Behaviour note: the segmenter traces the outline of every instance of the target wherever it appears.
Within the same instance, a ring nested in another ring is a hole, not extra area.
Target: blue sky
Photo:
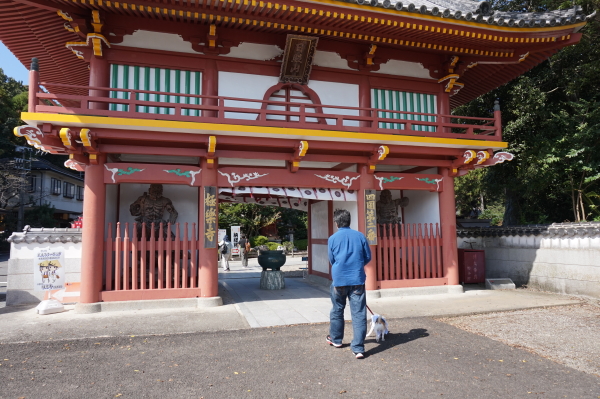
[[[24,84],[28,84],[28,71],[17,59],[8,49],[1,41],[0,43],[0,66],[3,70],[6,75],[18,81],[22,81]]]

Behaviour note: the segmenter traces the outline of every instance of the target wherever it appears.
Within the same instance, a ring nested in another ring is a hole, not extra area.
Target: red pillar
[[[364,234],[366,234],[365,208],[365,189],[375,189],[373,174],[368,174],[368,165],[362,164],[358,165],[360,174],[360,188],[357,194],[358,220],[358,230]],[[372,257],[371,261],[365,267],[366,279],[365,286],[366,290],[378,290],[377,281],[377,255],[377,245],[372,245],[370,246]]]
[[[29,79],[28,102],[28,112],[32,113],[35,112],[35,107],[38,103],[36,95],[39,90],[39,66],[37,57],[32,59],[31,67],[29,73]]]
[[[205,248],[204,239],[204,186],[217,186],[217,169],[216,160],[213,169],[209,169],[207,165],[207,159],[203,158],[201,164],[202,172],[202,185],[199,189],[199,247],[199,285],[202,297],[214,297],[218,296],[218,260],[217,245],[213,248]],[[218,230],[218,222],[215,226],[215,235]],[[217,221],[218,219],[218,206],[217,208]],[[217,198],[218,196],[218,188],[217,190]]]
[[[439,172],[443,178],[443,190],[439,195],[440,216],[442,239],[444,274],[448,279],[448,285],[459,285],[459,276],[457,250],[456,217],[455,192],[454,189],[454,178],[449,176],[449,168],[439,168]]]
[[[445,84],[440,84],[440,90],[438,98],[438,114],[443,115],[450,115],[451,111],[450,112],[449,93],[445,93]],[[450,118],[446,117],[441,117],[441,122],[446,123],[450,122]],[[443,128],[440,132],[451,132],[450,128]]]
[[[90,76],[89,85],[92,87],[110,87],[110,67],[107,58],[99,58],[92,55],[90,62]],[[89,90],[89,97],[98,97],[109,98],[109,90]],[[108,110],[109,106],[109,103],[90,102],[89,109],[95,109]]]
[[[205,68],[202,74],[202,96],[218,96],[218,72],[217,65],[216,61],[211,59],[207,59]],[[205,99],[202,104],[218,106],[218,100],[216,99]],[[212,117],[217,117],[219,112],[215,111],[203,111],[203,116]]]
[[[94,303],[99,301],[99,294],[102,288],[102,280],[105,220],[106,188],[104,181],[104,172],[105,154],[98,154],[98,165],[89,164],[85,169],[82,240],[81,278],[80,295],[80,303]]]
[[[359,82],[359,108],[371,108],[371,89],[369,80],[368,76],[361,76]],[[372,116],[370,110],[360,110],[358,115],[368,117]],[[365,121],[361,121],[358,126],[365,127],[372,127],[371,122]]]

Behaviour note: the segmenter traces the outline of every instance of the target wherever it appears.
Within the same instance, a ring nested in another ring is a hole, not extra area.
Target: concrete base
[[[485,284],[487,289],[495,290],[499,290],[516,289],[516,287],[512,280],[509,278],[495,278],[493,279],[487,279],[485,280]]]
[[[367,300],[371,300],[383,298],[414,296],[448,294],[460,294],[464,293],[463,287],[460,285],[453,285],[451,286],[445,285],[443,286],[413,287],[405,288],[399,288],[380,290],[367,291]]]
[[[84,314],[103,312],[142,310],[171,309],[192,308],[206,308],[222,306],[223,302],[221,297],[217,296],[218,297],[198,298],[168,299],[154,300],[122,301],[106,302],[102,302],[87,304],[78,303],[75,307],[75,313]]]

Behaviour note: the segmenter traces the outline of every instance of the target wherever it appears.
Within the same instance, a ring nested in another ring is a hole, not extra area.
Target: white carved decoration
[[[324,176],[319,175],[315,174],[315,176],[316,176],[327,181],[334,183],[339,183],[345,186],[346,186],[348,190],[351,186],[353,181],[359,178],[361,176],[352,177],[346,176],[342,178],[338,176],[336,176],[328,174]]]
[[[510,153],[506,152],[499,152],[494,155],[493,160],[496,161],[495,164],[502,163],[506,161],[511,161],[514,157],[514,155]]]
[[[258,172],[250,173],[245,173],[242,175],[240,175],[234,172],[230,174],[219,171],[220,174],[227,177],[229,183],[233,188],[233,185],[238,183],[243,180],[248,181],[262,177],[263,177],[269,174],[268,173],[264,174],[259,174]]]

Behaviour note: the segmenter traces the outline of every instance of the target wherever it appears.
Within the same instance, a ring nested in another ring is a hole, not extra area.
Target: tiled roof
[[[422,0],[407,1],[397,0],[348,0],[347,3],[356,3],[370,8],[379,7],[400,11],[426,15],[442,18],[447,18],[493,25],[512,27],[537,28],[549,26],[570,25],[586,21],[595,16],[595,12],[587,17],[579,6],[563,10],[556,10],[542,13],[528,12],[504,12],[492,10],[490,4],[486,1],[456,0],[438,0],[434,1]]]

